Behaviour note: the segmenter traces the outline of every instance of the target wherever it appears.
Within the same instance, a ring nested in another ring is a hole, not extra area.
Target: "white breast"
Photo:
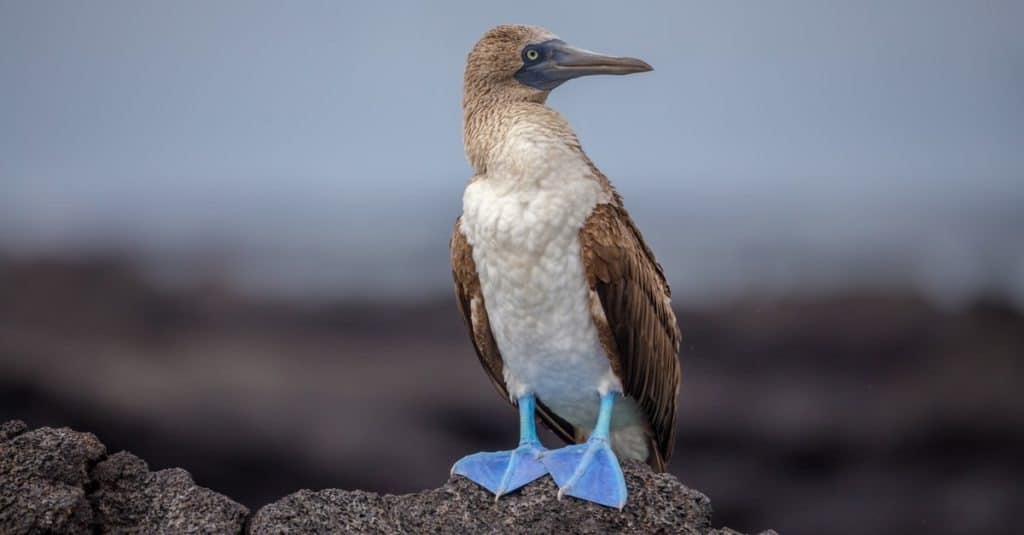
[[[593,177],[581,154],[561,144],[548,144],[544,138],[523,131],[509,137],[515,141],[502,146],[501,165],[489,167],[487,176],[474,181],[464,192],[461,228],[472,248],[491,328],[505,364],[505,383],[514,398],[531,391],[560,416],[584,428],[595,422],[598,395],[622,386],[612,372],[589,313],[589,290],[580,253],[579,231],[596,204],[607,201],[607,194]]]

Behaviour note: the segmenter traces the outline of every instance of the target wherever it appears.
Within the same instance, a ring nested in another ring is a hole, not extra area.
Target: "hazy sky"
[[[486,28],[505,21],[543,25],[577,46],[647,59],[656,71],[629,77],[588,78],[564,84],[549,101],[573,122],[589,154],[618,186],[683,298],[873,283],[908,283],[949,298],[989,285],[1024,290],[1024,2],[913,1],[625,2],[454,2],[28,1],[0,0],[0,247],[21,252],[113,245],[143,249],[168,271],[187,270],[194,252],[221,250],[251,289],[306,293],[433,292],[448,284],[446,241],[470,170],[462,155],[460,117],[461,74],[467,52]]]

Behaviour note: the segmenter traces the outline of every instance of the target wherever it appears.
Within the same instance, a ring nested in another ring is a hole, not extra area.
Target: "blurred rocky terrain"
[[[240,295],[216,277],[202,284],[174,287],[153,285],[126,260],[109,256],[74,260],[0,259],[0,420],[23,419],[30,427],[63,426],[95,432],[111,451],[130,450],[156,470],[185,466],[200,486],[217,489],[254,511],[300,488],[339,488],[381,493],[406,493],[438,488],[447,478],[451,462],[470,451],[507,448],[516,441],[515,415],[495,393],[479,367],[450,295],[413,302],[294,302]],[[676,452],[670,470],[682,483],[715,498],[715,523],[750,532],[770,526],[784,533],[1010,533],[1023,503],[1024,459],[1024,314],[999,296],[979,298],[967,306],[947,310],[897,288],[785,299],[752,298],[706,307],[677,309],[684,334],[682,387]]]
[[[247,508],[220,494],[195,484],[186,470],[178,468],[150,472],[146,462],[125,451],[108,456],[105,447],[94,435],[66,429],[43,428],[29,431],[22,421],[9,421],[0,425],[0,532],[12,534],[47,533],[249,533],[256,534],[303,533],[655,533],[739,535],[734,530],[712,528],[710,500],[701,493],[685,488],[672,475],[652,473],[644,464],[625,465],[630,502],[621,512],[572,499],[557,500],[557,487],[546,477],[496,502],[488,492],[461,478],[453,478],[440,488],[407,495],[379,495],[371,492],[330,489],[319,491],[302,490],[266,506],[251,516]]]

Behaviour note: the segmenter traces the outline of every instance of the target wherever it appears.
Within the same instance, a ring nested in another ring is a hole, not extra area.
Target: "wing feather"
[[[599,329],[602,344],[623,384],[624,394],[635,399],[650,423],[652,454],[648,461],[656,469],[664,470],[674,446],[674,425],[680,381],[678,354],[681,335],[670,301],[670,290],[662,270],[626,210],[616,203],[598,205],[580,231],[583,260],[592,294],[591,313]]]

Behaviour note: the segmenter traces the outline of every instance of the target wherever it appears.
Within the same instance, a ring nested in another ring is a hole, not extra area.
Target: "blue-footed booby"
[[[573,129],[559,113],[545,105],[549,92],[571,78],[599,74],[629,74],[652,70],[640,59],[608,56],[574,48],[543,28],[505,24],[489,30],[472,49],[464,72],[463,130],[466,155],[475,172],[463,195],[463,214],[457,219],[450,245],[456,297],[480,361],[500,393],[519,409],[521,441],[513,451],[476,453],[458,460],[451,470],[489,489],[497,498],[549,473],[559,486],[559,493],[614,507],[623,508],[628,494],[618,459],[644,461],[663,472],[673,447],[676,404],[680,381],[678,358],[680,334],[670,303],[670,291],[662,270],[611,184],[584,153]],[[535,429],[535,414],[570,446],[548,451],[540,443]]]

